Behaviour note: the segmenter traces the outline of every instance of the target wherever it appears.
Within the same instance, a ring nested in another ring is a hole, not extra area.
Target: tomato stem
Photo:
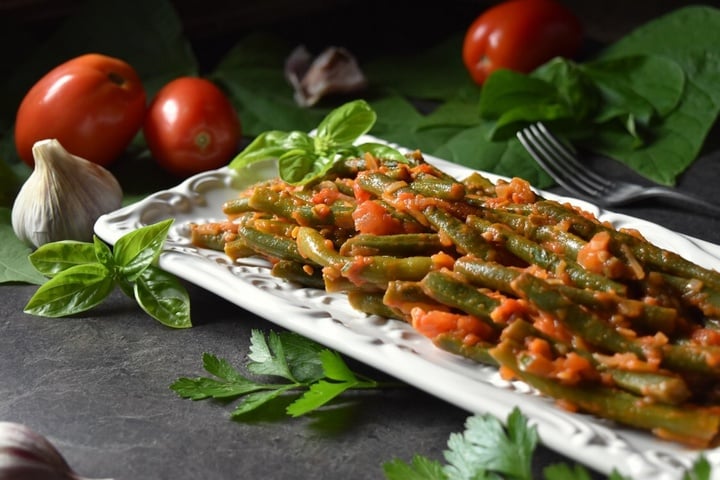
[[[211,143],[211,136],[206,132],[200,132],[195,138],[195,143],[201,150],[205,150]]]
[[[108,79],[113,83],[119,86],[123,86],[126,82],[126,78],[121,75],[115,72],[109,72],[108,75]]]

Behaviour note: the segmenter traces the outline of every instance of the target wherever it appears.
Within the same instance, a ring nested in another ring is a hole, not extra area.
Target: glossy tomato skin
[[[15,134],[15,143],[18,154],[28,165],[33,166],[32,147],[37,140],[55,138],[71,153],[106,167],[118,158],[142,126],[146,107],[146,94],[137,72],[125,61],[104,55],[92,53],[74,58],[56,67],[39,80],[28,92],[21,102],[16,115]]]
[[[225,165],[237,151],[241,136],[241,124],[237,113],[228,98],[214,83],[206,79],[195,77],[181,77],[165,85],[158,93],[149,106],[143,130],[146,142],[151,153],[160,166],[174,175],[183,177]]]
[[[464,39],[462,55],[464,64],[475,82],[481,85],[492,72],[500,68],[506,68],[524,73],[528,72],[557,56],[572,58],[578,51],[583,41],[583,29],[580,21],[571,11],[555,0],[508,0],[490,8],[477,17],[468,29]]]

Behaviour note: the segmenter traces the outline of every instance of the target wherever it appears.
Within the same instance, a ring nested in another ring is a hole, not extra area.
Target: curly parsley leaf
[[[538,440],[536,429],[529,427],[518,409],[514,409],[507,419],[507,430],[496,416],[471,416],[466,423],[466,431],[462,434],[453,434],[448,441],[449,450],[444,453],[449,463],[445,470],[451,478],[475,478],[475,472],[481,468],[521,479],[531,480],[531,459]]]
[[[452,434],[448,441],[448,449],[443,453],[448,464],[444,464],[420,455],[415,455],[410,464],[397,458],[383,464],[383,471],[387,480],[532,480],[532,458],[537,446],[539,437],[535,426],[530,426],[527,419],[518,408],[514,408],[508,416],[505,424],[491,414],[476,414],[466,419],[465,432]],[[589,480],[593,477],[583,466],[560,463],[548,466],[543,471],[543,480]],[[682,476],[683,480],[711,480],[711,466],[705,457],[700,455],[693,466]],[[608,479],[613,480],[632,480],[613,470]]]
[[[291,332],[270,332],[266,337],[260,330],[252,330],[247,370],[260,378],[251,379],[230,365],[228,361],[207,353],[202,356],[205,370],[216,377],[180,378],[169,387],[183,398],[196,400],[209,398],[242,399],[232,413],[232,418],[244,415],[284,395],[301,395],[286,407],[286,414],[297,417],[318,409],[346,391],[352,389],[395,387],[395,383],[383,383],[368,379],[352,371],[340,355],[306,338]]]
[[[405,480],[409,479],[418,480],[446,480],[448,477],[443,470],[443,466],[440,462],[418,455],[414,455],[411,465],[398,459],[385,463],[383,466],[385,477],[389,480]]]

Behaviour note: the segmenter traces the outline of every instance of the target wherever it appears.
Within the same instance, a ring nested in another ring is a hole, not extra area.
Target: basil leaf
[[[112,251],[109,246],[102,241],[99,237],[95,236],[93,238],[93,244],[95,256],[98,262],[100,263],[110,270],[114,270],[115,265]]]
[[[278,162],[279,174],[282,179],[290,184],[301,185],[308,183],[327,172],[333,165],[333,159],[326,157],[322,157],[316,154],[301,150],[292,150],[287,152],[280,157]]]
[[[487,79],[480,94],[479,109],[482,118],[493,120],[499,118],[508,111],[514,110],[519,108],[539,105],[558,104],[558,93],[556,88],[550,83],[542,79],[533,77],[509,70],[504,69],[495,71]]]
[[[593,116],[599,107],[601,100],[597,87],[593,81],[577,63],[567,59],[557,57],[534,71],[531,76],[543,80],[555,88],[558,102],[572,112],[568,118],[575,122],[587,120]]]
[[[87,311],[100,303],[107,297],[114,287],[114,282],[110,271],[104,266],[99,263],[89,263],[87,264],[75,265],[60,272],[40,287],[30,299],[24,310],[25,313],[48,317],[61,317]]]
[[[153,263],[159,255],[170,228],[174,220],[169,219],[140,228],[121,237],[116,243],[114,249],[114,259],[120,274],[130,281],[135,281],[144,269]]]
[[[190,302],[188,293],[180,281],[172,275],[151,265],[141,272],[134,285],[134,293],[136,301],[144,311],[164,325],[174,328],[188,328],[192,326],[190,315]]]
[[[230,162],[229,167],[233,169],[240,169],[256,162],[274,158],[278,158],[289,149],[298,149],[312,152],[313,148],[313,143],[311,138],[307,133],[298,131],[285,132],[274,130],[263,133],[257,137],[241,152]]]
[[[42,245],[29,255],[28,258],[37,271],[48,277],[53,277],[63,271],[74,266],[83,264],[96,263],[98,260],[95,249],[92,243],[69,240],[54,242]]]
[[[371,129],[377,119],[376,114],[365,100],[356,100],[347,103],[330,112],[318,125],[315,136],[315,151],[320,154],[327,154],[330,148],[352,144],[356,140]]]
[[[407,163],[407,159],[403,153],[396,149],[388,145],[374,142],[368,142],[360,145],[358,147],[360,151],[370,153],[377,158],[390,159],[402,163]]]

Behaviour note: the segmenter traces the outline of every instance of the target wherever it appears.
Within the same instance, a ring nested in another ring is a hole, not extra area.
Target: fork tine
[[[549,131],[543,123],[539,122],[536,125],[537,129],[540,133],[555,149],[558,154],[562,155],[563,159],[569,167],[572,167],[573,171],[579,173],[605,187],[608,187],[612,184],[608,180],[580,163],[576,154],[565,144],[558,139],[554,134]]]
[[[531,133],[536,146],[544,152],[544,159],[546,163],[552,165],[556,180],[567,189],[572,192],[581,193],[587,195],[597,195],[600,191],[596,183],[586,178],[585,172],[574,159],[574,155],[563,146],[555,138],[548,136],[548,131],[539,129],[537,125],[532,125],[528,128]]]
[[[607,181],[594,174],[593,180],[587,179],[588,171],[582,167],[571,152],[541,124],[536,124],[528,127],[518,132],[517,137],[523,145],[533,157],[560,185],[572,192],[588,195],[597,195],[601,193],[604,187],[608,186]]]
[[[547,148],[543,143],[537,139],[534,131],[530,126],[517,132],[517,137],[521,143],[541,167],[564,188],[572,192],[577,191],[577,187],[573,184],[566,181],[566,175],[558,165],[553,156],[547,152]]]

